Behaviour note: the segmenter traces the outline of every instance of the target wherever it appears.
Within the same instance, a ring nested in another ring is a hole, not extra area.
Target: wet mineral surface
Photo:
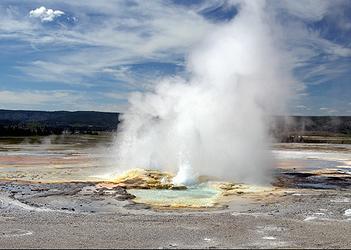
[[[346,145],[283,144],[275,145],[273,151],[277,159],[277,166],[272,173],[273,177],[271,185],[258,186],[241,183],[218,182],[205,180],[194,187],[174,186],[171,181],[173,174],[150,170],[136,169],[117,176],[106,178],[102,173],[111,166],[100,163],[107,162],[105,156],[106,150],[95,150],[100,147],[92,137],[81,137],[77,138],[50,138],[50,143],[32,143],[28,142],[12,143],[2,141],[0,149],[0,237],[1,247],[7,248],[30,247],[73,247],[77,248],[98,247],[203,248],[283,248],[287,247],[300,248],[312,247],[345,248],[350,247],[351,217],[351,149]],[[103,144],[110,142],[106,139]]]

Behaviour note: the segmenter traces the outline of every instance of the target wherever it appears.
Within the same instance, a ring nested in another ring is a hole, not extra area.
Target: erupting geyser
[[[231,22],[220,25],[191,52],[187,60],[188,80],[177,77],[165,79],[156,84],[152,92],[144,93],[136,93],[131,96],[129,110],[123,115],[116,142],[116,150],[119,166],[126,169],[138,167],[165,170],[177,173],[173,180],[175,184],[189,185],[197,181],[197,177],[201,175],[220,177],[225,180],[248,182],[261,182],[267,180],[269,169],[272,165],[272,159],[269,148],[270,139],[268,133],[269,118],[271,114],[281,113],[284,109],[284,104],[289,93],[289,86],[292,81],[290,64],[287,55],[283,50],[277,35],[277,25],[272,16],[267,14],[265,1],[246,1],[240,3],[239,12]]]

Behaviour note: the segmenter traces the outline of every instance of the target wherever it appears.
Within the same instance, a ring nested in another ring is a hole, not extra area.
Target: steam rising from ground
[[[189,79],[175,78],[166,79],[155,85],[154,91],[147,93],[137,93],[131,96],[129,109],[123,117],[116,143],[119,166],[125,169],[139,167],[165,170],[177,173],[173,183],[188,185],[194,183],[200,175],[214,176],[222,179],[249,182],[266,181],[273,159],[269,151],[270,139],[268,135],[269,115],[280,113],[284,110],[284,104],[289,92],[289,85],[291,81],[290,67],[275,35],[274,30],[275,23],[273,18],[267,15],[265,9],[265,1],[246,1],[241,3],[238,15],[229,23],[220,26],[190,53],[187,62],[187,69],[190,75]]]

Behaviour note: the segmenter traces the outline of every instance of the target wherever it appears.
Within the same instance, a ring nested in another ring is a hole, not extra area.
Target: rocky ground
[[[13,139],[0,144],[0,248],[349,248],[351,244],[351,176],[350,145],[302,144],[279,144],[274,147],[278,162],[271,187],[258,187],[241,184],[222,183],[215,186],[221,191],[221,195],[211,207],[184,207],[143,203],[132,194],[132,189],[144,190],[148,188],[179,192],[187,187],[171,185],[170,181],[172,176],[151,171],[135,171],[120,177],[112,183],[100,182],[99,174],[110,168],[109,164],[104,164],[107,152],[105,147],[100,148],[95,145],[95,137],[41,138],[41,143],[19,142],[14,144]]]
[[[271,189],[252,193],[249,188],[235,185],[223,187],[225,197],[222,201],[228,207],[209,210],[160,210],[148,204],[138,204],[133,201],[134,197],[125,187],[108,186],[90,182],[48,184],[8,181],[1,181],[0,186],[0,248],[152,248],[348,248],[351,244],[351,195],[348,176],[338,177],[341,185],[333,178],[328,178],[320,174],[309,176],[283,171]]]

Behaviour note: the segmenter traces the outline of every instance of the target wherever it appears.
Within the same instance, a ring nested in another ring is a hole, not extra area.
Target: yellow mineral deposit
[[[174,176],[173,174],[165,172],[161,172],[156,170],[132,169],[122,174],[116,178],[111,181],[120,186],[125,187],[129,189],[135,188],[136,189],[178,189],[176,190],[186,189],[185,186],[176,185],[172,184],[172,180]]]
[[[117,186],[124,187],[132,194],[137,197],[133,200],[136,203],[142,203],[150,205],[155,208],[160,209],[180,209],[178,208],[195,209],[220,208],[227,202],[234,201],[238,198],[242,199],[246,198],[252,200],[276,196],[283,192],[279,188],[255,186],[256,185],[238,184],[215,181],[209,181],[210,177],[199,177],[199,183],[193,186],[175,186],[172,182],[174,175],[170,173],[154,170],[132,169],[115,178],[111,183],[99,184],[100,187],[112,188]]]

